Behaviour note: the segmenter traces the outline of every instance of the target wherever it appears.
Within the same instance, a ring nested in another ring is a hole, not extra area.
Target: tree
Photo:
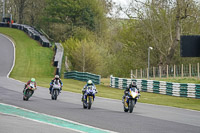
[[[169,64],[175,63],[176,59],[173,58],[178,54],[179,50],[179,44],[181,32],[183,32],[182,27],[182,25],[184,25],[185,20],[190,19],[194,16],[194,11],[199,12],[197,5],[196,7],[196,2],[192,0],[159,0],[155,1],[155,0],[143,2],[140,2],[136,0],[133,0],[131,7],[130,9],[125,11],[130,18],[135,20],[138,22],[136,27],[141,31],[139,36],[143,36],[144,37],[146,41],[142,42],[154,47],[154,53],[153,55],[157,61],[153,61],[156,63],[160,65]],[[134,3],[140,3],[142,6],[137,5],[133,4]],[[139,42],[138,41],[139,45],[144,45]],[[187,27],[191,27],[188,24]],[[137,16],[134,15],[137,14]],[[132,29],[135,30],[137,29]]]
[[[28,0],[15,0],[15,2],[14,0],[15,4],[18,16],[18,22],[19,24],[23,24],[24,20],[24,16],[25,12],[23,11],[26,9]]]
[[[74,70],[85,72],[99,73],[99,69],[98,69],[101,65],[102,64],[102,60],[100,52],[98,49],[98,47],[94,41],[90,40],[90,41],[85,39],[80,41],[77,39],[71,38],[69,39],[63,43],[66,53],[67,56],[71,63],[72,64],[71,69]]]
[[[47,21],[51,24],[56,24],[67,25],[68,29],[65,30],[65,32],[68,32],[68,35],[65,37],[68,38],[71,36],[73,36],[73,32],[77,27],[86,28],[86,29],[97,33],[97,34],[101,33],[105,26],[105,16],[104,7],[101,1],[99,0],[52,0],[48,0],[46,10],[45,21]]]

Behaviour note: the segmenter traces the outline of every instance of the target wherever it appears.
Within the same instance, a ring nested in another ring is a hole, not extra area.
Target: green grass
[[[166,79],[168,78],[155,79],[155,80],[164,81],[178,83],[189,83],[200,84],[200,80],[197,78],[192,77],[194,78],[182,78],[178,77],[176,78],[170,78]]]
[[[39,45],[39,43],[31,39],[23,32],[19,30],[7,28],[0,28],[0,32],[9,36],[14,40],[16,47],[16,63],[11,75],[12,78],[25,82],[31,78],[29,77],[35,77],[38,85],[44,87],[48,88],[50,82],[53,77],[55,68],[53,66],[52,68],[53,51],[52,49],[43,47]],[[138,102],[146,103],[171,106],[176,107],[196,110],[200,110],[200,99],[177,97],[170,96],[145,92],[141,92],[141,97]],[[101,79],[101,85],[97,85],[98,92],[97,96],[115,99],[121,100],[123,94],[123,90],[108,87],[110,83],[110,78]],[[82,88],[86,83],[70,79],[62,79],[64,85],[63,90],[77,93],[81,93]],[[197,79],[181,79],[175,78],[177,79],[161,79],[162,81],[166,80],[170,82],[187,83],[199,83]]]
[[[30,38],[27,34],[22,31],[16,29],[6,28],[0,28],[0,33],[2,33],[10,37],[11,37],[15,44],[16,50],[15,66],[12,72],[11,73],[10,77],[18,79],[18,78],[23,77],[28,77],[26,78],[35,77],[51,77],[53,76],[54,68],[51,64],[52,64],[53,54],[53,50],[49,48],[43,47],[36,41]]]

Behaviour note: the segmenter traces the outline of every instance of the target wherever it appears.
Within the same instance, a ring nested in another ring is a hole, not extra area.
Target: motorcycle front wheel
[[[135,105],[135,103],[133,99],[130,99],[129,102],[129,112],[132,113]]]
[[[31,96],[32,96],[33,92],[32,90],[27,89],[23,98],[23,100],[28,101]]]
[[[92,98],[93,97],[89,96],[88,101],[88,109],[91,109],[92,102]]]
[[[52,100],[57,100],[58,92],[57,88],[56,90],[55,88],[52,93],[52,97],[51,95]]]

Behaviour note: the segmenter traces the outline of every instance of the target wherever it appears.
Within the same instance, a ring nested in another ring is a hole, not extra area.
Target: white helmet
[[[93,83],[92,80],[88,80],[87,84],[89,85]]]
[[[59,78],[59,75],[55,75],[55,78]]]

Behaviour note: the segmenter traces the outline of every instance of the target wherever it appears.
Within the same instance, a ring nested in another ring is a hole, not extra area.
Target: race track
[[[51,101],[49,92],[48,88],[38,87],[33,96],[29,101],[23,101],[22,96],[22,92],[24,83],[6,77],[12,67],[12,64],[14,57],[13,55],[14,51],[12,44],[7,38],[0,34],[0,103],[3,103],[19,107],[37,112],[50,115],[80,123],[94,127],[111,131],[123,133],[136,133],[134,132],[143,133],[200,133],[200,111],[195,111],[182,109],[170,107],[154,105],[149,104],[137,103],[136,107],[132,114],[123,112],[122,104],[120,100],[104,99],[97,96],[92,106],[91,110],[83,109],[81,101],[81,95],[79,94],[68,92],[62,92],[59,96],[57,101]],[[57,133],[70,132],[77,132],[72,130],[63,128],[55,127],[50,125],[29,120],[18,117],[3,114],[2,115],[0,111],[0,132],[3,131],[3,133],[9,132],[9,133],[13,131],[22,133],[26,131],[25,129],[31,128],[31,132],[46,132],[53,133],[56,131]],[[14,124],[16,126],[10,126]],[[23,129],[23,125],[25,125]]]

